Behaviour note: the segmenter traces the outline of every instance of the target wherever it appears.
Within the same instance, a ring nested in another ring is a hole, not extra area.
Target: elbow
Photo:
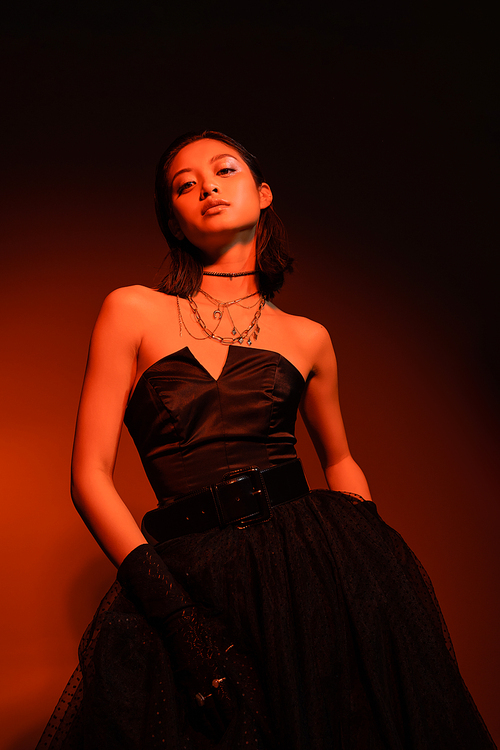
[[[81,513],[82,505],[82,495],[81,490],[79,484],[75,479],[73,472],[72,471],[70,482],[70,493],[73,504],[77,511]]]
[[[342,465],[343,466],[354,461],[349,450],[345,453],[335,458],[335,460],[325,460],[323,467],[324,472],[325,471],[338,469],[337,468]]]
[[[108,473],[95,467],[80,467],[73,465],[72,468],[70,484],[70,492],[73,504],[78,512],[82,515],[87,507],[93,503],[96,497],[99,497],[112,480]]]

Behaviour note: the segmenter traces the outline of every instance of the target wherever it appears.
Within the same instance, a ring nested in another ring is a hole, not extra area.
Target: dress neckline
[[[128,403],[130,403],[141,380],[146,379],[148,372],[158,365],[162,362],[173,358],[181,353],[188,353],[197,366],[202,370],[213,383],[218,383],[223,376],[227,367],[231,351],[258,352],[266,352],[272,355],[277,355],[295,370],[304,384],[306,380],[300,371],[292,362],[279,352],[270,349],[256,348],[251,349],[232,345],[228,345],[228,351],[222,368],[217,378],[214,378],[206,368],[194,354],[188,345],[160,358],[154,362],[143,371],[136,383],[133,390],[129,396]]]

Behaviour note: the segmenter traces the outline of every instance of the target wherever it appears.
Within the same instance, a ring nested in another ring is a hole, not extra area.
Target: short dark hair
[[[206,130],[198,133],[192,132],[184,134],[173,141],[161,157],[156,170],[155,185],[155,204],[156,214],[160,228],[169,246],[169,270],[156,288],[159,291],[184,297],[195,294],[201,286],[203,269],[200,251],[186,238],[179,240],[170,232],[169,221],[173,215],[170,187],[167,181],[167,173],[175,157],[185,146],[202,139],[211,139],[220,141],[233,148],[238,152],[249,168],[258,187],[265,181],[257,160],[244,146],[221,132]],[[284,282],[284,272],[292,272],[293,260],[288,251],[286,233],[283,224],[271,205],[261,210],[256,233],[256,267],[258,271],[258,284],[261,294],[267,299],[272,299],[275,293],[280,290]]]

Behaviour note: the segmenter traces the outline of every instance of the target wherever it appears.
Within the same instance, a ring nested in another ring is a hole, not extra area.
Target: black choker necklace
[[[248,271],[231,273],[225,272],[203,272],[203,275],[211,276],[224,277],[228,277],[232,279],[234,277],[238,277],[257,274],[256,270],[253,271]]]

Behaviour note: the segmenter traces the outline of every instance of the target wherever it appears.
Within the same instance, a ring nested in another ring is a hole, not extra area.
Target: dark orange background
[[[1,279],[3,365],[1,370],[3,494],[2,590],[1,746],[9,750],[31,750],[75,664],[78,639],[115,574],[73,509],[69,495],[69,465],[73,428],[90,332],[104,295],[118,285],[154,283],[165,249],[151,206],[153,173],[159,153],[178,133],[203,127],[225,130],[258,154],[275,194],[275,206],[287,225],[298,268],[276,302],[286,310],[318,319],[329,328],[339,357],[341,396],[352,452],[367,474],[382,517],[402,534],[429,571],[446,618],[466,682],[497,741],[500,736],[497,677],[500,667],[498,639],[498,360],[495,321],[498,275],[493,251],[495,151],[487,24],[465,16],[446,19],[438,4],[429,17],[386,5],[375,15],[362,2],[321,17],[311,6],[306,17],[292,4],[241,9],[238,16],[223,4],[215,16],[204,6],[163,10],[161,5],[102,2],[68,9],[61,3],[13,11],[3,47],[5,84],[3,219],[4,246]],[[128,435],[124,433],[116,473],[117,485],[138,519],[154,502]],[[311,485],[325,484],[301,425],[298,441]]]

